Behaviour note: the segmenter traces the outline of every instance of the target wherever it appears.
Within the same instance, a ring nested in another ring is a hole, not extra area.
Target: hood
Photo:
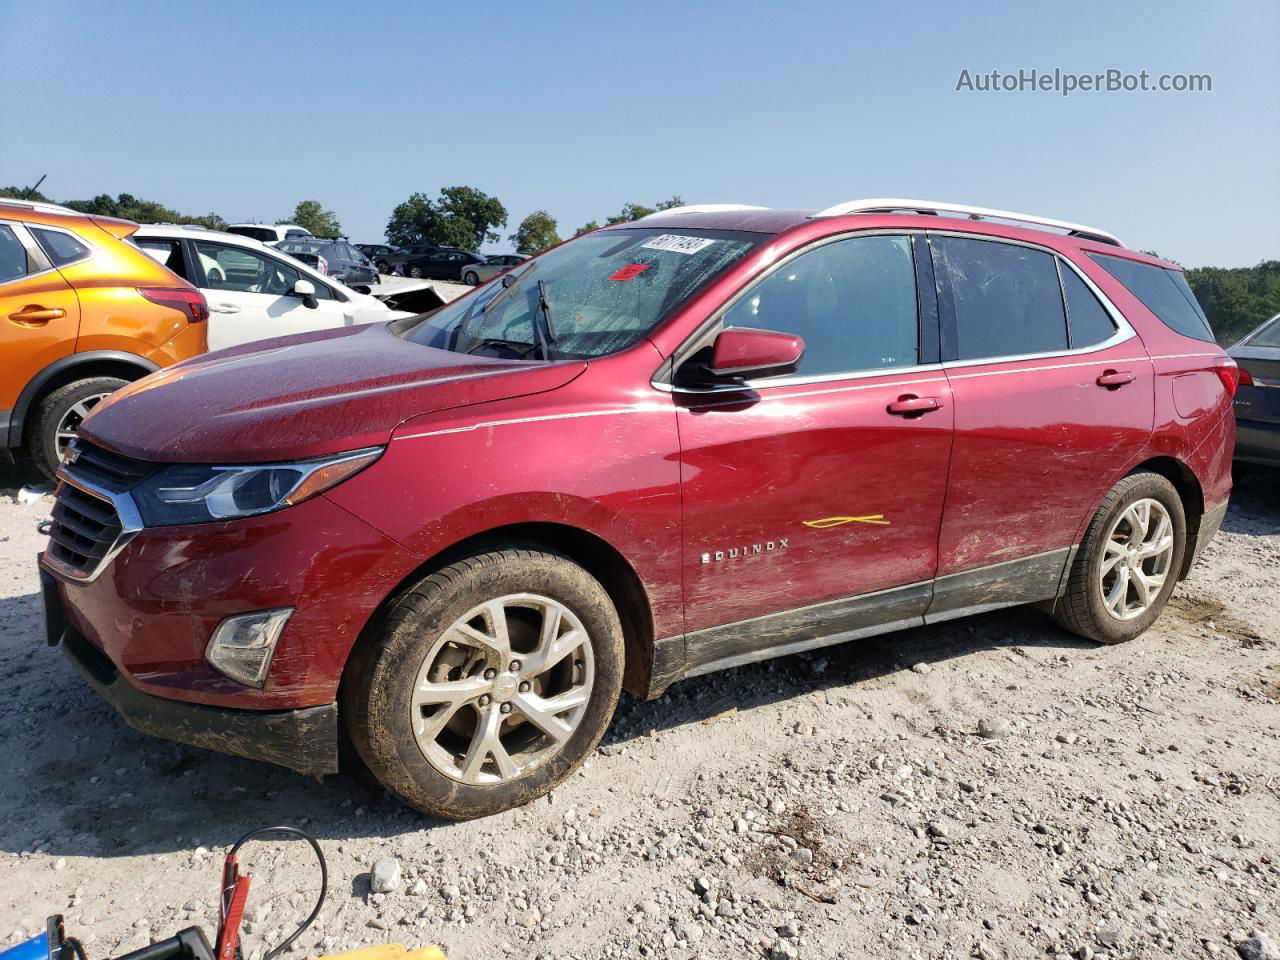
[[[380,285],[371,289],[370,295],[390,309],[406,316],[429,312],[442,306],[453,298],[443,296],[430,281],[415,281],[406,283]]]
[[[541,364],[474,357],[427,347],[394,336],[382,323],[251,343],[195,358],[151,375],[119,391],[99,404],[79,430],[86,439],[127,456],[148,461],[205,463],[266,462],[306,458],[387,443],[393,428],[405,419],[427,413],[552,390],[573,380],[587,366],[581,361]]]

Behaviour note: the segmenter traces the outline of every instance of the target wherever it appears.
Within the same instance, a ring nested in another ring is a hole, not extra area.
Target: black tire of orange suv
[[[1117,644],[1133,639],[1147,630],[1163,610],[1177,582],[1186,546],[1186,520],[1182,501],[1175,487],[1164,477],[1151,471],[1139,471],[1120,480],[1108,493],[1092,519],[1069,571],[1066,589],[1052,612],[1057,623],[1069,631],[1105,644]]]
[[[531,802],[569,777],[595,748],[611,721],[621,689],[624,667],[623,633],[615,606],[601,584],[569,558],[536,546],[504,543],[467,555],[421,579],[397,600],[376,632],[353,651],[339,698],[343,719],[358,755],[381,784],[409,805],[429,815],[459,820],[485,816]]]
[[[76,380],[52,391],[38,403],[28,433],[27,450],[38,469],[45,475],[51,477],[57,468],[64,448],[83,419],[102,398],[126,385],[128,381],[115,377],[100,376]]]

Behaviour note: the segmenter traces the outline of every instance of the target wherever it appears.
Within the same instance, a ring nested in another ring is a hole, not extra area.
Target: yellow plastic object
[[[447,960],[446,956],[440,948],[433,945],[410,950],[403,945],[398,943],[372,946],[344,953],[326,955],[315,960]]]

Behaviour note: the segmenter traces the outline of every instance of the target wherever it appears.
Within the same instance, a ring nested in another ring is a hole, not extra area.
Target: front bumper
[[[146,694],[128,683],[111,661],[72,627],[62,632],[62,643],[65,654],[91,687],[119,713],[129,726],[145,734],[211,750],[279,765],[306,775],[321,776],[338,772],[338,709],[334,703],[294,710],[262,711],[219,708],[170,700]]]

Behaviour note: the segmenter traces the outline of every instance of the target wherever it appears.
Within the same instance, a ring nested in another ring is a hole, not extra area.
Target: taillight
[[[1238,368],[1237,373],[1237,378],[1238,384],[1253,386],[1255,385],[1253,378],[1247,369],[1242,368]]]
[[[1228,358],[1220,361],[1215,370],[1229,397],[1234,397],[1240,383],[1246,374],[1238,368],[1234,360]],[[1248,382],[1252,383],[1251,377]]]
[[[318,269],[321,274],[327,276],[329,273],[328,263],[323,256],[318,256]]]
[[[209,316],[207,301],[199,291],[192,288],[138,288],[138,293],[150,302],[177,310],[187,316],[191,322],[202,322],[207,320]]]

